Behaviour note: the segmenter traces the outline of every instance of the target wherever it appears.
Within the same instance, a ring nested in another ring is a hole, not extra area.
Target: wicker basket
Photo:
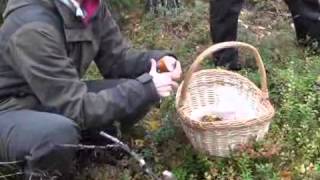
[[[215,156],[225,157],[229,156],[231,151],[239,144],[247,143],[250,139],[261,140],[268,131],[270,123],[275,113],[274,109],[268,99],[268,94],[266,74],[262,60],[256,48],[248,44],[240,42],[224,42],[212,46],[199,55],[186,74],[184,81],[179,88],[176,97],[176,106],[181,124],[188,138],[191,142],[195,149],[207,154]],[[200,64],[205,58],[213,53],[226,48],[239,48],[237,47],[245,48],[252,51],[254,55],[259,68],[259,72],[261,76],[261,90],[253,83],[248,79],[236,73],[227,70],[217,69],[202,70],[198,71]],[[211,107],[215,107],[224,100],[217,94],[216,90],[221,87],[232,88],[236,90],[239,95],[247,100],[246,102],[255,113],[252,118],[237,118],[231,121],[201,121],[193,119],[192,113],[203,108]]]

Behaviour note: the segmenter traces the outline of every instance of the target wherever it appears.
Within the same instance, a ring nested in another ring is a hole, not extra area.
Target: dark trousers
[[[218,43],[228,41],[234,41],[237,39],[237,35],[238,19],[244,0],[210,0],[210,26],[211,36],[213,43]],[[221,66],[232,66],[231,69],[236,69],[238,57],[238,52],[234,49],[226,49],[228,50],[223,50],[215,54],[214,54],[216,61],[216,65]]]
[[[68,148],[62,148],[60,144],[77,144],[83,140],[87,141],[91,138],[93,140],[97,137],[100,130],[110,129],[111,125],[108,127],[101,127],[101,129],[80,130],[78,126],[71,120],[54,112],[34,110],[17,110],[19,111],[0,112],[0,161],[24,161],[20,164],[24,170],[25,178],[29,179],[33,174],[41,174],[49,172],[55,174],[55,172],[62,174],[67,173],[72,165],[73,159],[75,155],[75,150]],[[113,87],[126,80],[103,80],[99,81],[90,81],[86,83],[90,92],[97,92],[103,89]],[[135,115],[125,120],[127,125],[132,125],[140,118],[147,114],[148,108],[143,109]],[[85,133],[85,139],[82,137]]]
[[[213,43],[218,43],[228,41],[235,41],[237,38],[237,32],[238,18],[244,2],[244,0],[210,0],[210,26],[211,36]],[[319,18],[320,13],[319,5],[317,0],[283,0],[288,6],[292,15],[294,21],[296,32],[297,39],[301,41],[305,39],[307,35],[309,35],[314,38],[319,39],[320,32],[319,34],[320,27]],[[223,66],[230,66],[231,69],[237,69],[238,52],[234,49],[226,49],[228,50],[223,50],[214,55],[216,60],[216,65]]]

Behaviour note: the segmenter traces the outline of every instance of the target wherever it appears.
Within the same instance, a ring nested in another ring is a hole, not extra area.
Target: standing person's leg
[[[306,22],[299,12],[299,9],[301,9],[301,4],[302,6],[301,0],[284,0],[284,1],[288,7],[291,13],[295,28],[296,35],[297,39],[298,42],[302,43],[306,40],[307,36],[307,28],[309,28],[305,26]]]
[[[74,149],[61,148],[60,144],[77,144],[80,138],[77,125],[71,120],[62,116],[50,113],[27,110],[18,110],[20,111],[0,112],[0,161],[14,161],[19,160],[23,161],[24,175],[26,179],[33,179],[37,174],[40,175],[44,173],[63,174],[68,172],[72,166],[73,156],[74,158]]]
[[[237,35],[238,19],[244,0],[210,0],[210,28],[211,36],[213,43],[218,43],[228,41],[234,41],[237,39]],[[232,70],[238,70],[241,68],[238,59],[238,52],[234,49],[229,49],[218,52],[214,55],[217,61],[215,65],[221,66],[225,66]]]
[[[292,15],[296,33],[296,35],[298,42],[305,44],[307,44],[309,39],[306,37],[309,36],[313,42],[314,39],[315,40],[320,41],[320,36],[319,29],[320,25],[319,21],[320,15],[320,5],[318,0],[284,0],[284,1],[287,5]]]

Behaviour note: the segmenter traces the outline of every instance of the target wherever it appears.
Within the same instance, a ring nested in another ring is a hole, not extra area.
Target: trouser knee
[[[78,144],[80,137],[78,129],[76,125],[72,121],[67,119],[63,117],[60,117],[50,124],[49,128],[46,132],[42,134],[42,141],[37,144],[31,149],[30,154],[26,156],[26,172],[39,173],[43,173],[52,172],[56,173],[61,174],[67,173],[71,168],[76,149],[71,148],[66,146],[72,144]]]

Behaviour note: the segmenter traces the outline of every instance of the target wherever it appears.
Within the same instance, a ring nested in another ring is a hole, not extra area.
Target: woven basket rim
[[[275,114],[275,112],[274,108],[271,103],[268,99],[263,98],[263,92],[251,81],[248,78],[241,75],[237,73],[222,69],[205,69],[195,72],[193,74],[191,79],[198,74],[212,72],[220,74],[223,72],[224,76],[228,76],[226,74],[233,76],[239,77],[239,79],[242,79],[252,88],[259,94],[260,94],[261,99],[261,103],[263,103],[266,107],[266,112],[261,115],[261,116],[254,118],[248,119],[244,119],[233,121],[225,121],[205,122],[197,121],[190,119],[190,117],[184,112],[185,106],[183,103],[181,107],[178,107],[179,98],[181,89],[183,82],[180,85],[178,91],[176,95],[176,107],[182,123],[183,123],[190,127],[200,129],[206,130],[215,129],[224,129],[237,128],[246,127],[272,120],[272,118]]]

